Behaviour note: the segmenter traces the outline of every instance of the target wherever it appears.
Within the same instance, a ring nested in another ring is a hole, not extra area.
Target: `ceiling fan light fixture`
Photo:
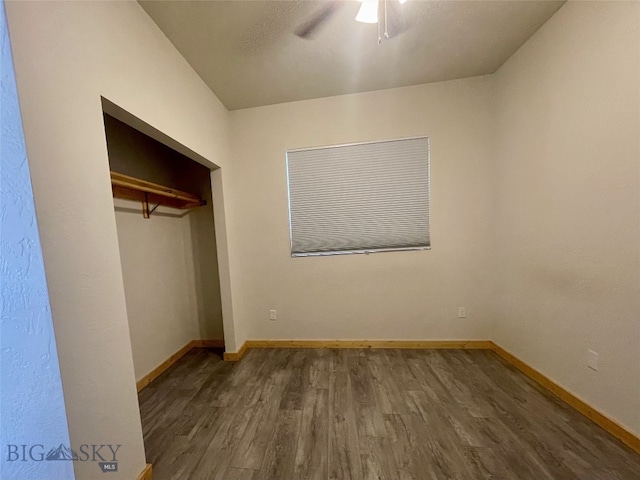
[[[362,0],[362,4],[356,17],[356,21],[364,23],[368,23],[373,24],[378,23],[378,0]]]

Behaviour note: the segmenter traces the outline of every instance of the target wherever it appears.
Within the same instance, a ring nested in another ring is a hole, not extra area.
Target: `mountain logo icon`
[[[75,461],[80,460],[76,452],[62,444],[61,444],[56,448],[52,448],[46,455],[45,459],[49,461],[58,461],[62,460],[71,461]]]

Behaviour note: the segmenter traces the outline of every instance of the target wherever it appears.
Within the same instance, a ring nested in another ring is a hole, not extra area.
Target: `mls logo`
[[[104,473],[113,472],[117,472],[118,470],[118,463],[116,462],[99,462],[99,466],[102,472]]]
[[[8,462],[20,461],[25,462],[61,461],[82,462],[96,462],[102,473],[118,472],[118,464],[117,453],[122,445],[102,444],[82,444],[76,451],[67,445],[62,444],[47,451],[43,444],[8,444],[5,459]]]

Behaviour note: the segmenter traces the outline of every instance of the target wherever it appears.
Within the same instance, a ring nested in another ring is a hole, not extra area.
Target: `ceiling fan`
[[[391,20],[393,27],[393,36],[396,36],[405,31],[408,25],[401,17],[401,13],[398,8],[398,4],[403,5],[407,0],[360,0],[361,5],[355,20],[359,22],[378,25],[378,43],[380,44],[383,38],[386,39],[392,38],[389,32],[389,20]],[[335,0],[331,1],[327,1],[325,6],[321,9],[311,18],[302,24],[295,30],[295,34],[299,37],[305,39],[311,39],[324,24],[329,20],[345,5],[349,3],[343,0]],[[384,33],[380,32],[384,26]]]

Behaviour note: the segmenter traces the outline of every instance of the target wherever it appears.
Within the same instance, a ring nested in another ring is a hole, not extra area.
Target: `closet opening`
[[[191,152],[168,138],[155,139],[133,126],[136,122],[120,115],[116,117],[109,114],[120,109],[103,98],[103,112],[121,264],[134,367],[138,392],[194,346],[207,348],[222,359],[224,348],[224,337],[211,178],[212,169],[204,162],[195,160],[184,153]]]

